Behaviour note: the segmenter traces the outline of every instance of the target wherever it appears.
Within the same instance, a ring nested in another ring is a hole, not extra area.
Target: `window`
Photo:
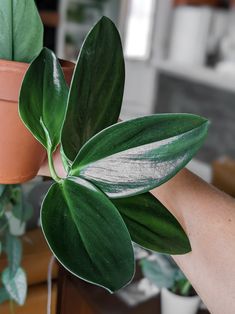
[[[129,0],[128,5],[126,31],[124,49],[125,57],[133,59],[148,59],[150,55],[151,43],[154,15],[154,11],[156,3],[156,0]]]

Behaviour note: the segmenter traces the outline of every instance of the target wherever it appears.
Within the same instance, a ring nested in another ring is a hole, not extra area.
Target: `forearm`
[[[215,189],[188,171],[184,169],[170,181],[151,192],[174,214],[184,228],[190,240],[192,248],[192,252],[182,256],[175,256],[174,258],[191,282],[210,310],[214,314],[230,314],[235,313],[235,201],[230,197]]]

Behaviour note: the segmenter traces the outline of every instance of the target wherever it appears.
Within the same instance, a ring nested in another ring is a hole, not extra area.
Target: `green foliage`
[[[124,61],[120,37],[113,23],[104,17],[90,32],[84,43],[77,63],[70,90],[68,101],[68,108],[62,135],[62,143],[65,154],[70,161],[74,161],[81,147],[94,135],[103,129],[117,122],[121,109],[125,77],[125,72]]]
[[[19,102],[19,108],[20,114],[26,126],[36,137],[39,142],[47,149],[51,152],[55,150],[60,141],[61,132],[66,110],[66,104],[68,93],[68,88],[59,62],[53,52],[46,48],[43,49],[36,59],[34,60],[26,74],[21,90]]]
[[[121,214],[123,219],[126,224],[131,236],[132,240],[143,247],[151,250],[169,254],[182,254],[191,251],[190,243],[184,231],[178,222],[170,212],[165,207],[162,203],[149,193],[143,194],[131,197],[112,200],[112,201]]]
[[[53,178],[56,182],[49,191],[42,205],[41,220],[44,233],[50,247],[60,262],[75,275],[112,291],[116,291],[130,281],[134,272],[133,249],[129,238],[147,248],[173,254],[182,254],[190,251],[190,245],[186,235],[176,220],[159,201],[146,192],[172,178],[191,159],[201,146],[207,134],[208,122],[205,118],[188,114],[176,114],[154,115],[116,124],[120,111],[124,86],[124,62],[119,34],[113,23],[107,18],[102,18],[88,34],[79,56],[68,96],[61,70],[52,52],[45,50],[33,61],[24,79],[20,95],[20,114],[22,119],[32,133],[47,149],[50,170]],[[58,144],[62,145],[61,154],[67,173],[67,178],[61,178],[57,175],[53,162],[53,152]]]
[[[70,176],[79,176],[92,182],[111,198],[117,198],[140,194],[150,190],[164,183],[172,177],[189,162],[202,144],[207,133],[208,124],[207,120],[197,116],[188,114],[161,114],[139,118],[114,125],[100,132],[87,142],[82,148],[78,154],[71,168]]]
[[[0,204],[1,208],[0,225],[0,255],[5,252],[8,262],[8,266],[3,271],[1,275],[1,281],[2,285],[0,288],[0,304],[8,300],[13,300],[20,305],[24,304],[27,290],[27,281],[25,273],[21,267],[22,253],[22,245],[21,240],[17,237],[12,235],[9,225],[9,219],[5,213],[10,212],[23,223],[30,219],[33,213],[32,206],[28,204],[23,193],[21,185],[0,185]]]
[[[132,279],[134,272],[134,256],[129,233],[120,215],[117,210],[108,198],[93,185],[87,181],[77,178],[76,181],[65,179],[62,184],[55,183],[49,191],[44,201],[42,209],[41,218],[44,233],[52,250],[63,265],[73,273],[82,278],[88,281],[105,287],[111,291],[114,291],[124,286]],[[74,258],[75,252],[79,252],[79,258]],[[60,229],[63,225],[63,231]]]
[[[42,48],[43,38],[43,26],[40,17],[36,8],[34,0],[1,0],[0,11],[0,59],[12,60],[22,62],[31,62],[34,57],[39,53]]]
[[[19,267],[14,273],[10,268],[7,268],[3,271],[2,276],[2,280],[4,287],[8,294],[10,298],[11,299],[18,303],[19,305],[23,305],[25,301],[27,290],[27,284],[26,275],[22,268]]]
[[[184,296],[187,296],[191,294],[193,290],[190,283],[174,261],[171,257],[164,255],[156,254],[151,256],[151,257],[147,259],[143,259],[140,263],[144,276],[147,278],[159,288],[166,288],[172,291],[173,293]]]

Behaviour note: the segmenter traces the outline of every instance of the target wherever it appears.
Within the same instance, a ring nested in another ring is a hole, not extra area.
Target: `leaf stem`
[[[58,175],[55,169],[54,164],[53,157],[53,153],[49,148],[47,151],[48,158],[48,162],[51,175],[53,179],[54,180],[58,183],[60,183],[62,180]]]

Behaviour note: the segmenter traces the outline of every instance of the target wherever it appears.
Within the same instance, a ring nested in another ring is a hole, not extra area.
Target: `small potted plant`
[[[135,272],[135,267],[132,241],[148,249],[170,254],[183,254],[191,250],[189,241],[184,231],[177,221],[161,203],[148,192],[152,189],[164,183],[181,170],[200,148],[207,134],[208,122],[205,118],[189,114],[169,114],[153,115],[117,123],[121,109],[125,78],[124,58],[119,33],[111,20],[104,16],[91,30],[85,40],[79,55],[70,87],[66,85],[60,65],[53,52],[46,48],[34,59],[26,73],[21,88],[19,102],[19,113],[25,125],[34,136],[44,147],[47,152],[49,168],[54,181],[43,202],[41,212],[41,221],[43,232],[52,251],[64,267],[78,277],[114,292],[130,282]],[[55,166],[53,157],[59,146],[66,177],[60,177]]]
[[[200,298],[196,294],[189,281],[182,272],[172,258],[166,255],[155,254],[145,259],[141,260],[140,264],[144,275],[147,278],[159,288],[161,289],[161,314],[196,314],[200,304]]]
[[[2,0],[0,8],[0,27],[1,31],[0,38],[0,108],[1,122],[0,143],[1,147],[0,162],[0,182],[3,184],[21,183],[35,177],[46,155],[44,148],[35,139],[25,127],[19,117],[18,110],[18,101],[19,93],[23,78],[29,66],[29,64],[40,52],[43,46],[43,28],[41,20],[34,2],[34,0],[23,0],[19,1],[7,0]],[[73,68],[73,64],[69,62],[63,62],[63,69],[68,84],[71,79]]]

